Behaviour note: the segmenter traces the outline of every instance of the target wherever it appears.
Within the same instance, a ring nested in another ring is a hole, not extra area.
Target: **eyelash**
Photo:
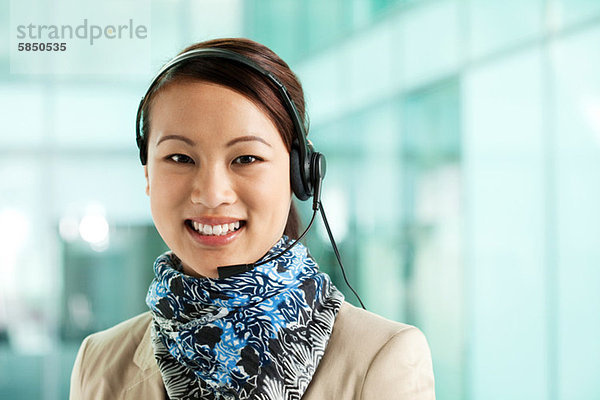
[[[186,164],[193,163],[193,161],[189,156],[182,154],[172,154],[167,157],[167,160],[171,161],[178,164]],[[187,160],[185,161],[177,160],[180,158],[184,158]]]
[[[259,157],[251,155],[243,155],[238,157],[232,161],[236,164],[243,165],[248,165],[253,164],[257,162],[264,161],[264,160]],[[249,159],[247,158],[252,159],[250,162],[241,162],[241,159]]]
[[[263,161],[265,160],[257,156],[249,155],[243,155],[234,159],[233,162],[234,164],[243,165],[248,165],[253,164],[257,162]],[[195,162],[189,156],[182,154],[173,154],[168,156],[167,155],[167,160],[171,161],[177,164],[192,164]],[[241,159],[252,159],[248,162],[242,162]],[[185,159],[185,161],[182,161],[181,158]]]

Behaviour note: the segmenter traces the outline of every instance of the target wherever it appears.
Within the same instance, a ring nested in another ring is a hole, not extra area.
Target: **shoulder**
[[[328,348],[338,357],[346,358],[353,361],[359,360],[371,362],[377,357],[387,354],[391,354],[398,358],[411,362],[415,359],[430,355],[428,344],[424,334],[416,327],[406,324],[389,320],[371,312],[353,306],[348,303],[344,303],[336,320]]]
[[[424,335],[419,329],[413,326],[389,320],[375,314],[344,303],[339,311],[330,340],[323,358],[309,388],[316,398],[356,399],[382,398],[391,399],[425,399],[429,400],[434,398],[434,383],[430,350]],[[340,382],[332,386],[331,382]]]
[[[152,318],[149,311],[133,317],[105,330],[94,333],[88,336],[85,340],[111,344],[116,341],[120,341],[124,336],[134,338],[141,338],[145,332]]]
[[[333,339],[345,342],[350,341],[356,341],[358,337],[363,339],[366,337],[376,346],[388,340],[393,336],[402,332],[416,331],[421,332],[413,326],[390,320],[373,313],[354,306],[344,301],[335,322]]]
[[[87,337],[83,342],[80,350],[81,356],[90,361],[116,360],[131,355],[133,359],[133,354],[143,338],[149,326],[151,319],[151,313],[147,312],[122,322],[108,329],[93,334]]]
[[[149,341],[149,330],[151,319],[150,313],[146,312],[123,322],[106,330],[88,336],[81,344],[71,376],[71,398],[90,398],[84,394],[92,390],[98,393],[103,393],[103,396],[97,398],[108,398],[112,395],[116,396],[132,382],[139,380],[140,374],[153,366],[151,345]]]

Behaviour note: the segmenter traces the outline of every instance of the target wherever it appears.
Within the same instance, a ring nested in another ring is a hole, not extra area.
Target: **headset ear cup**
[[[290,174],[291,186],[294,193],[298,199],[303,201],[308,199],[311,195],[305,189],[302,177],[299,152],[297,148],[293,146],[290,152]]]

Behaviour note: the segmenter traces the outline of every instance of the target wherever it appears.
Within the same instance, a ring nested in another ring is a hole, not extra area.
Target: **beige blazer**
[[[327,349],[302,400],[345,400],[391,399],[435,400],[433,372],[430,351],[424,335],[415,327],[387,320],[374,314],[344,303],[339,311]],[[167,399],[159,370],[154,358],[150,337],[151,314],[147,312],[109,329],[89,336],[82,343],[72,372],[70,394],[70,400],[89,399],[130,399],[134,400]]]

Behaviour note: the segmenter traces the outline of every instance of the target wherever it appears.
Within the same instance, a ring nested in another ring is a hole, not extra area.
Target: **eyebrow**
[[[248,136],[243,136],[235,138],[228,142],[226,145],[228,147],[240,142],[257,141],[262,143],[270,147],[272,147],[267,141],[260,137],[252,135],[246,135]]]
[[[187,137],[179,135],[167,135],[162,137],[157,141],[156,146],[157,146],[164,141],[169,140],[177,140],[182,141],[191,146],[195,146],[195,142]]]

